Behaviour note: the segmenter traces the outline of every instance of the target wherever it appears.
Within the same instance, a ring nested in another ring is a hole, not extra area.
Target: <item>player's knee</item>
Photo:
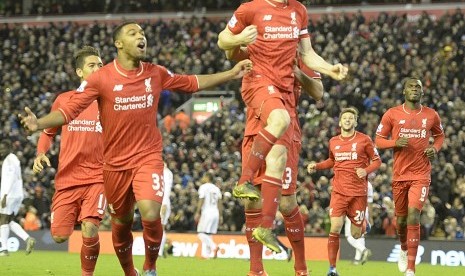
[[[53,237],[52,235],[53,240],[57,243],[62,243],[68,240],[69,236],[58,236],[54,235]]]
[[[297,205],[296,201],[291,198],[291,196],[282,196],[279,207],[280,212],[285,216],[286,216],[290,215],[293,210],[297,207]]]
[[[95,237],[98,233],[98,227],[94,222],[90,221],[83,221],[81,225],[82,235],[85,237]]]
[[[361,231],[355,231],[351,233],[353,238],[356,239],[358,239],[362,237],[362,235]]]
[[[271,128],[270,132],[275,133],[276,133],[280,136],[286,131],[290,124],[291,119],[290,118],[289,113],[284,109],[278,109],[271,112],[267,121],[267,127]]]
[[[287,148],[281,145],[274,145],[269,153],[266,157],[265,159],[267,164],[274,164],[271,166],[267,166],[267,172],[269,169],[278,170],[276,171],[282,172],[284,169],[286,165],[287,159]]]

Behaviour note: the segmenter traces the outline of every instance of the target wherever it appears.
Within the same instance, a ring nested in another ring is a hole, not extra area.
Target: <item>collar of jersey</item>
[[[411,110],[406,107],[405,104],[406,103],[402,104],[403,111],[408,114],[411,114],[411,112],[417,110],[415,109]],[[418,114],[422,112],[423,107],[424,106],[420,105],[420,109],[419,110],[416,114]]]
[[[116,59],[115,58],[113,62],[115,70],[121,75],[125,77],[130,77],[128,76],[133,75],[140,76],[144,71],[144,67],[141,61],[139,64],[140,64],[139,68],[132,70],[127,70],[123,68],[120,66],[119,65]]]

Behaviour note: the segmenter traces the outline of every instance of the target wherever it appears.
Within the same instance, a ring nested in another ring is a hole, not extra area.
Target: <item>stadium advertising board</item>
[[[221,99],[217,98],[194,98],[192,102],[192,117],[198,124],[202,123],[215,113],[217,111],[222,108],[221,107],[222,103],[221,104]]]
[[[461,266],[465,267],[465,241],[437,241],[427,240],[425,241],[421,241],[418,249],[416,262],[417,264],[424,263],[443,266]],[[370,258],[371,260],[393,262],[397,262],[400,250],[400,245],[397,240],[391,239],[373,239],[367,238],[366,241],[367,247],[372,250],[373,254]],[[341,249],[340,254],[341,259],[351,260],[354,256],[354,250],[345,239],[340,244]]]
[[[445,266],[465,266],[465,241],[421,241],[418,251],[417,264],[422,263]],[[219,247],[218,258],[249,259],[249,254],[248,247],[246,239],[244,235],[214,235],[214,240]],[[199,257],[202,249],[202,245],[196,234],[178,233],[169,233],[167,237],[171,242],[173,246],[173,257]],[[373,253],[371,260],[390,262],[396,263],[400,252],[400,246],[396,240],[392,239],[381,239],[367,238],[367,247],[371,249]],[[306,253],[306,259],[310,261],[318,260],[327,261],[327,237],[305,237]],[[114,250],[111,242],[111,232],[100,232],[101,250],[101,254],[114,254]],[[354,250],[347,242],[345,238],[341,238],[339,259],[352,260],[354,256]],[[69,241],[69,252],[79,253],[81,248],[81,233],[75,230]],[[141,232],[134,232],[134,236],[133,255],[144,255],[144,244]],[[263,259],[286,260],[287,256],[285,252],[278,254],[273,253],[267,249],[264,249]],[[291,246],[286,237],[280,237],[281,241],[287,246]]]
[[[248,246],[245,235],[214,235],[213,238],[219,249],[217,256],[221,258],[249,259],[249,254]],[[170,233],[166,236],[171,242],[173,246],[173,257],[201,257],[202,245],[196,234],[176,233]],[[305,238],[306,248],[322,248],[322,250],[307,250],[306,255],[307,260],[327,260],[327,252],[326,248],[327,238]],[[111,232],[99,232],[101,246],[100,249],[102,254],[114,254],[114,250],[111,241]],[[75,230],[69,240],[69,252],[79,253],[81,249],[81,233]],[[134,236],[133,255],[144,255],[144,244],[141,232],[134,232],[133,235]],[[263,259],[286,260],[287,256],[285,252],[278,254],[272,253],[269,249],[264,249]],[[286,237],[281,237],[282,242],[288,246],[290,245]]]
[[[35,250],[64,251],[68,251],[68,242],[60,244],[55,243],[52,238],[49,230],[41,230],[39,231],[32,231],[27,233],[31,236],[36,239],[36,243],[34,247]],[[26,245],[24,241],[18,237],[10,230],[10,236],[7,242],[7,248],[9,252],[15,252],[19,250],[24,250]]]

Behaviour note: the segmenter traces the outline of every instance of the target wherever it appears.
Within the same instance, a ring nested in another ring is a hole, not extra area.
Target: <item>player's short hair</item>
[[[404,79],[402,85],[405,88],[408,82],[411,81],[420,81],[420,83],[422,83],[420,79],[415,77],[408,77]]]
[[[74,56],[75,66],[75,68],[81,68],[81,70],[84,66],[85,60],[88,56],[95,56],[100,57],[100,53],[98,49],[91,46],[84,46],[76,52]]]
[[[348,113],[352,113],[355,117],[356,122],[358,119],[358,114],[359,114],[358,110],[354,107],[346,107],[348,108],[343,108],[340,113],[339,115],[339,119],[341,119],[343,114]]]
[[[114,31],[113,29],[112,38],[114,43],[119,37],[121,33],[123,27],[127,25],[134,24],[138,24],[137,22],[133,21],[124,21],[124,22],[115,27]]]
[[[213,174],[209,172],[205,172],[204,177],[206,177],[208,181],[209,182],[213,182],[214,178]]]

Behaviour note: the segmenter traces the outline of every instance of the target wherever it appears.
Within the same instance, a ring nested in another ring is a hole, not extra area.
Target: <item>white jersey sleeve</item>
[[[3,160],[2,171],[1,184],[0,195],[3,199],[3,195],[7,194],[9,198],[19,198],[24,196],[23,191],[23,183],[22,179],[21,172],[20,162],[16,155],[11,153]]]

